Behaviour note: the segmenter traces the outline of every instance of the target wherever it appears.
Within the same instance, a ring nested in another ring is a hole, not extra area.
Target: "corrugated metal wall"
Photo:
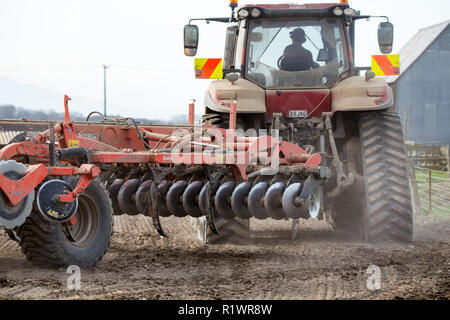
[[[407,108],[407,139],[421,143],[438,143],[443,142],[450,143],[450,25],[434,42],[430,47],[410,68],[398,81],[397,86],[397,98],[396,102],[397,110],[404,121],[405,108]]]

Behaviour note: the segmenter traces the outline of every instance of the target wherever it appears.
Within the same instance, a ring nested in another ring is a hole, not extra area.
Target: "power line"
[[[50,66],[38,66],[34,65],[36,66],[0,66],[0,70],[17,69],[67,69],[86,68],[98,68],[102,66],[100,65],[70,65]]]
[[[125,65],[113,65],[111,66],[115,68],[130,69],[145,70],[149,71],[153,71],[172,72],[180,72],[180,69],[170,68],[161,68],[145,66],[141,66]]]
[[[0,66],[0,70],[28,69],[66,69],[89,68],[102,68],[105,66],[100,64],[98,65],[71,65],[49,66]],[[112,68],[131,69],[151,71],[174,72],[182,72],[182,70],[173,68],[162,68],[146,66],[124,65],[107,65]]]

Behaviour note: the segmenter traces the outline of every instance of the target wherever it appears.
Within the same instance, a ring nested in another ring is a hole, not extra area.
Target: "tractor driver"
[[[292,44],[288,45],[285,49],[282,57],[280,57],[280,62],[279,66],[281,71],[304,71],[319,67],[321,66],[314,61],[311,52],[303,47],[303,45],[306,41],[306,36],[305,31],[301,28],[296,28],[289,34],[292,40]]]

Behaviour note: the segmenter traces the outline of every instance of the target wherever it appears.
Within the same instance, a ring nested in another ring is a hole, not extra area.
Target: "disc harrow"
[[[286,188],[288,177],[285,181],[279,181],[272,184],[268,182],[260,182],[256,183],[248,181],[237,183],[233,181],[225,181],[214,191],[212,200],[215,213],[223,218],[230,219],[237,217],[244,219],[256,218],[262,220],[271,218],[280,220],[290,218],[294,219],[309,218],[309,211],[317,202],[310,203],[306,211],[302,210],[303,204],[297,199],[303,189],[303,184],[295,183]],[[158,198],[159,216],[166,217],[170,216],[181,217],[189,216],[196,218],[207,214],[206,203],[207,192],[206,194],[207,181],[196,180],[190,183],[186,180],[171,182],[164,180],[158,186]],[[110,196],[113,203],[118,203],[121,210],[119,214],[147,214],[146,209],[151,206],[151,201],[148,195],[152,181],[148,180],[141,183],[136,179],[131,179],[124,183],[122,179],[116,179],[109,190],[115,189],[117,185],[122,184],[119,193],[110,191]]]
[[[229,129],[219,128],[211,125],[195,126],[191,123],[187,126],[156,126],[131,124],[128,119],[105,121],[101,123],[75,123],[70,121],[68,102],[70,98],[66,96],[64,100],[65,112],[65,121],[60,123],[48,123],[48,129],[33,138],[7,145],[0,152],[0,158],[5,161],[3,165],[21,162],[21,173],[13,178],[0,174],[0,188],[2,192],[2,199],[10,201],[10,206],[3,206],[1,211],[3,226],[12,229],[19,226],[31,212],[31,205],[20,205],[33,198],[36,189],[39,212],[47,220],[62,224],[73,223],[78,198],[94,179],[99,178],[105,183],[111,202],[114,215],[126,214],[131,215],[144,214],[152,217],[156,228],[160,234],[166,236],[158,217],[198,217],[206,216],[213,231],[218,232],[214,225],[214,218],[239,219],[298,219],[318,216],[311,214],[318,201],[306,201],[311,194],[320,199],[320,184],[330,176],[329,168],[321,165],[321,155],[317,153],[308,153],[298,145],[280,140],[270,135],[246,136],[236,130],[235,105],[231,103]],[[78,177],[78,184],[73,188],[60,178]],[[13,185],[12,192],[6,188]]]

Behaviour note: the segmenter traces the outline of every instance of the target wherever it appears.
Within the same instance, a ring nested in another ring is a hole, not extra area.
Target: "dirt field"
[[[67,290],[67,269],[48,270],[34,267],[23,258],[18,245],[1,232],[0,239],[0,299],[397,299],[450,299],[450,220],[416,219],[414,243],[406,246],[388,245],[383,247],[348,242],[331,233],[327,224],[303,222],[296,240],[291,240],[291,224],[286,221],[252,221],[252,238],[248,245],[204,245],[196,241],[187,220],[171,218],[164,219],[162,223],[170,235],[170,239],[160,239],[152,227],[150,218],[141,215],[134,217],[127,216],[115,217],[115,234],[109,251],[97,268],[81,271],[81,290]],[[367,288],[367,268],[371,265],[379,266],[381,271],[381,289],[373,291]]]

